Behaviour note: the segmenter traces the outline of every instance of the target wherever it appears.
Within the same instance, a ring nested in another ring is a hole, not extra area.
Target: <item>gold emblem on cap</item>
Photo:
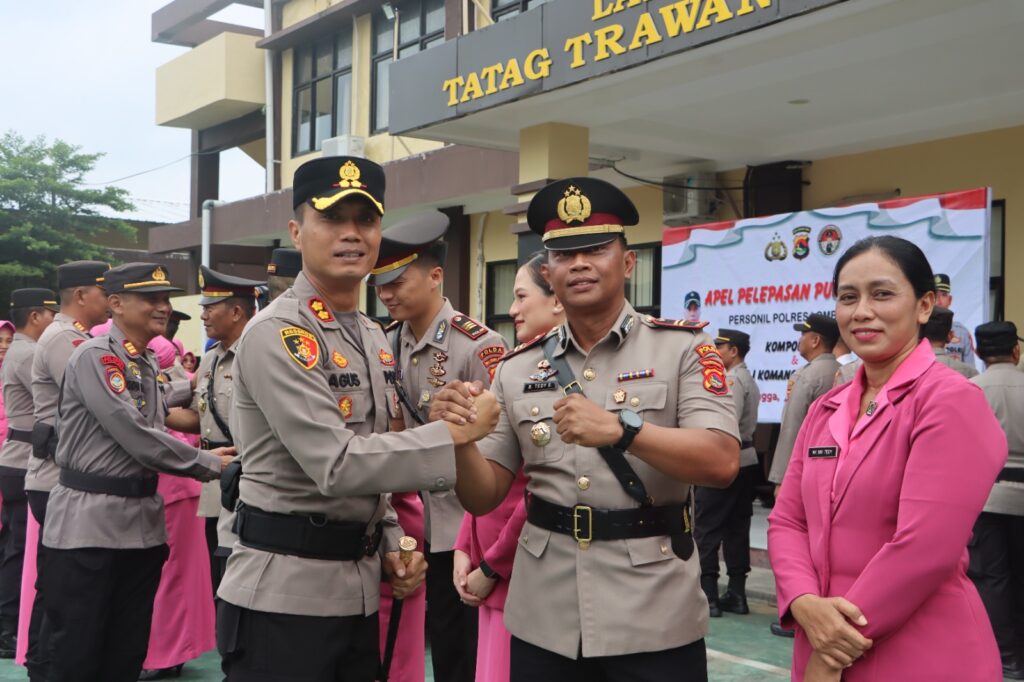
[[[200,289],[206,288],[205,287],[205,281],[203,273],[200,271],[198,275],[198,284]]]
[[[558,218],[567,224],[574,222],[584,222],[591,216],[591,203],[589,199],[586,195],[582,194],[581,190],[574,185],[570,185],[565,192],[563,197],[559,202],[557,206]]]
[[[362,186],[360,181],[361,173],[360,169],[352,160],[348,160],[340,167],[339,172],[340,179],[338,186],[343,188],[358,187]]]
[[[157,267],[153,272],[152,277],[153,280],[161,282],[166,281],[167,277],[164,271],[161,267]]]
[[[546,422],[539,422],[534,424],[530,431],[531,440],[537,447],[544,447],[551,441],[551,430]]]

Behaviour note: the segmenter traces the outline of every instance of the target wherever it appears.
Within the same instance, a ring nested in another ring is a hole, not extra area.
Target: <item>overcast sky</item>
[[[102,183],[167,164],[190,153],[190,132],[185,129],[162,127],[155,125],[155,69],[188,49],[151,42],[151,15],[169,0],[93,0],[86,2],[59,0],[53,2],[0,2],[0,131],[12,130],[26,137],[58,138],[82,147],[85,152],[105,152],[87,181]],[[187,219],[189,195],[189,161],[185,158],[161,170],[114,183],[130,192],[137,209],[133,217],[171,223]],[[263,168],[237,149],[221,154],[221,199],[233,200],[263,193],[265,184]],[[262,27],[262,10],[233,6],[216,15],[215,19]]]

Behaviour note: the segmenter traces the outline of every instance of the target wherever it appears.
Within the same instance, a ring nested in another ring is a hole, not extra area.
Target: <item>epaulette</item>
[[[500,361],[503,362],[524,351],[539,345],[542,341],[555,332],[554,329],[546,333],[540,334],[531,340],[524,343],[520,344],[509,350],[504,354]]]
[[[451,318],[450,322],[452,327],[458,330],[474,341],[488,332],[487,328],[468,317],[461,314],[457,314]]]
[[[393,320],[391,323],[384,327],[384,332],[390,332],[398,328],[402,323],[400,320]]]
[[[710,324],[706,321],[694,323],[688,320],[679,320],[664,318],[658,318],[648,315],[643,318],[646,325],[653,328],[674,329],[681,329],[696,333],[701,331]]]

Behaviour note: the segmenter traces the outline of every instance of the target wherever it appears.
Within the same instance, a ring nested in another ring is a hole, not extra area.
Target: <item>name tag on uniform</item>
[[[557,387],[557,383],[554,381],[540,381],[538,382],[528,382],[524,384],[524,392],[526,393],[553,390]]]
[[[838,446],[826,446],[822,447],[812,447],[808,449],[808,458],[820,458],[824,459],[833,458],[838,458],[839,450]]]

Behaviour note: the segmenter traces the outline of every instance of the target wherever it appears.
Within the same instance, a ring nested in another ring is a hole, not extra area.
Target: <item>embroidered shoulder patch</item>
[[[722,396],[727,395],[729,391],[729,386],[726,380],[724,365],[716,347],[710,344],[701,344],[696,349],[702,369],[704,389],[712,394]]]
[[[308,304],[309,308],[318,319],[323,322],[330,322],[334,321],[334,317],[326,303],[322,300],[314,297],[309,299]]]
[[[648,315],[645,319],[649,325],[656,328],[681,329],[695,332],[703,330],[709,323],[705,321],[701,322],[692,322],[688,320],[679,320],[664,318],[656,318]]]
[[[470,338],[474,340],[478,339],[487,332],[487,328],[468,317],[464,315],[456,315],[450,319],[452,327],[458,330]]]
[[[311,370],[318,362],[320,351],[318,342],[315,336],[307,330],[299,327],[287,327],[280,330],[280,335],[284,346],[290,357],[305,370]]]
[[[100,360],[101,364],[115,367],[123,372],[125,368],[125,363],[118,357],[111,354],[101,356]]]
[[[124,392],[126,388],[126,381],[121,369],[113,365],[107,365],[105,369],[105,379],[108,386],[114,394],[120,394]]]
[[[392,353],[385,349],[380,349],[378,353],[378,358],[382,365],[387,366],[395,366],[395,361],[394,357]]]
[[[489,346],[481,350],[478,354],[478,356],[488,372],[490,380],[493,381],[496,368],[500,362],[505,352],[504,346]]]

